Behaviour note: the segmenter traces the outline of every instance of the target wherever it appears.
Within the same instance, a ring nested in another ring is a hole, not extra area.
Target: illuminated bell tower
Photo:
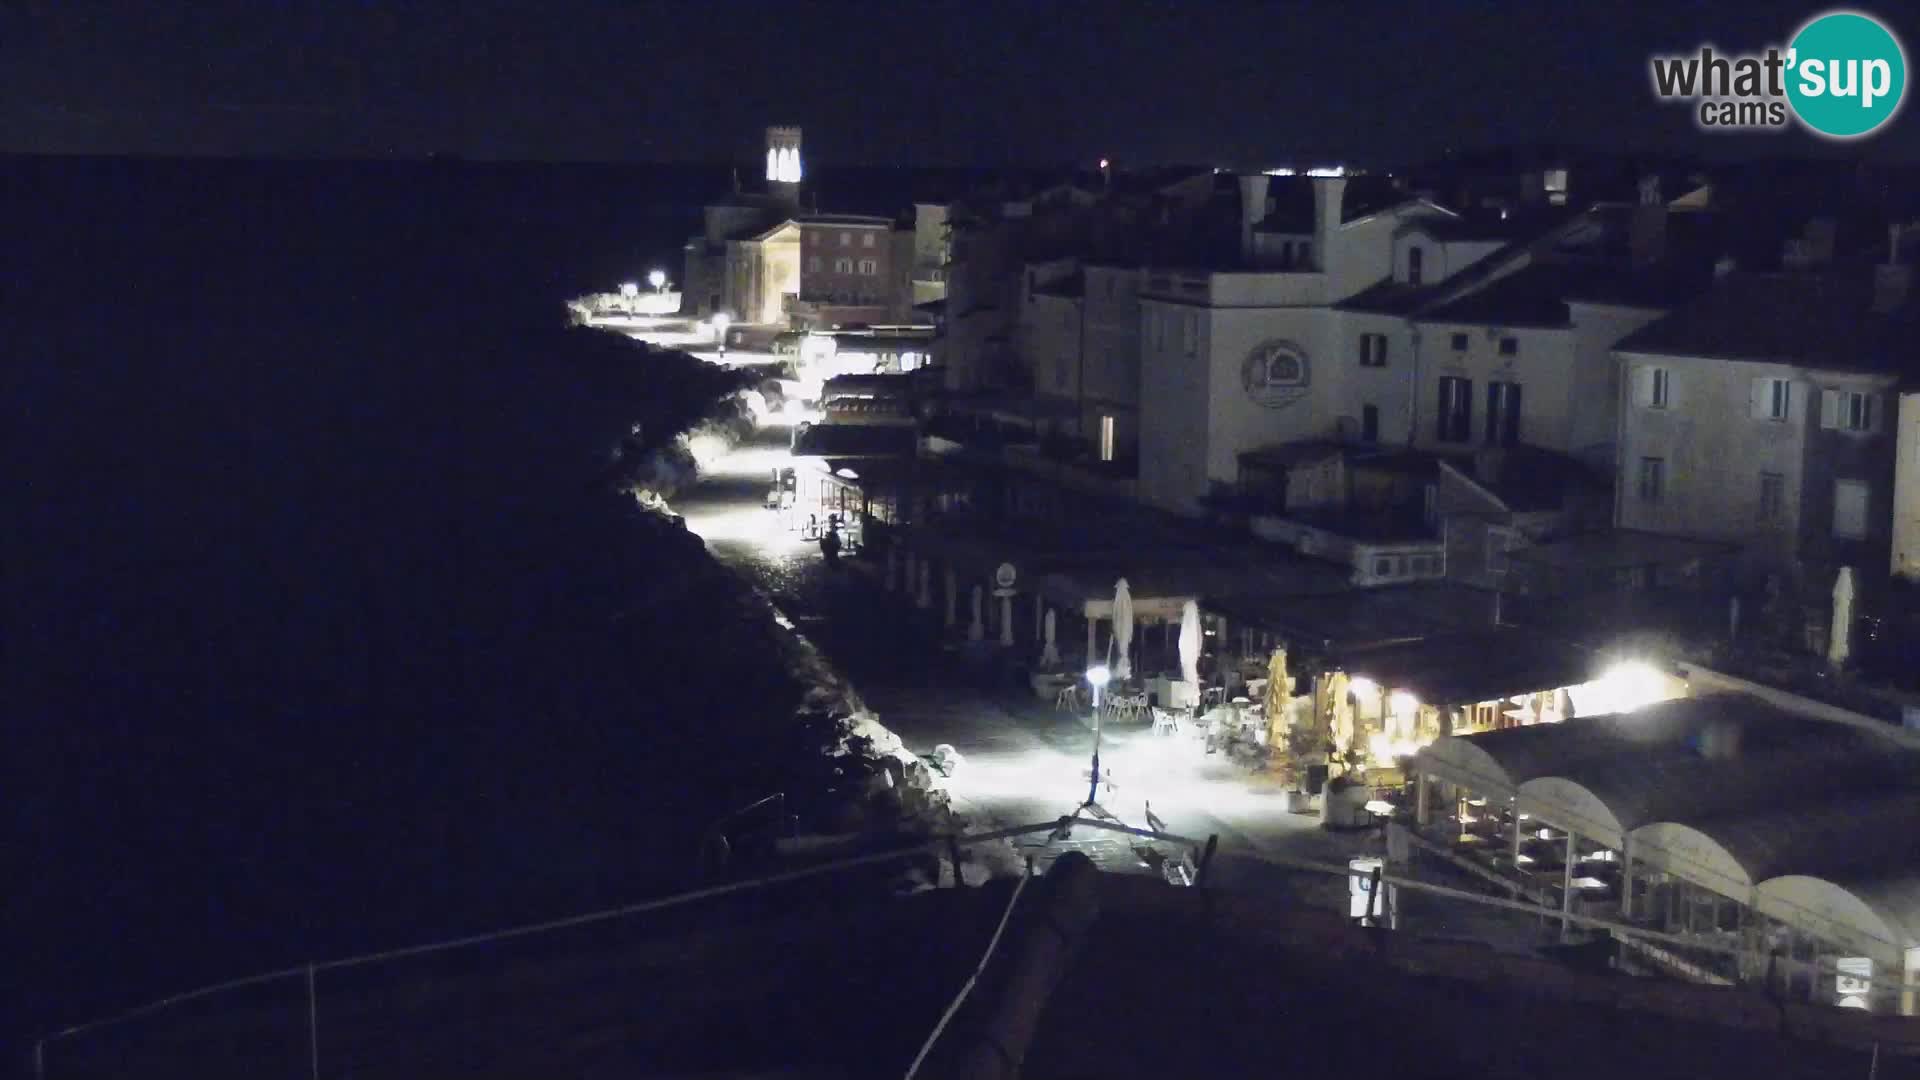
[[[801,150],[801,128],[794,126],[770,126],[766,130],[767,153],[767,179],[769,193],[782,202],[795,207],[799,206],[802,175]]]

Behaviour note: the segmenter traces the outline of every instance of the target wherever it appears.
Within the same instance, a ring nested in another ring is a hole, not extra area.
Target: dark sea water
[[[685,884],[698,831],[716,812],[785,784],[803,751],[768,735],[795,692],[700,558],[601,484],[609,451],[635,421],[659,435],[692,418],[725,382],[696,362],[644,358],[618,337],[564,329],[563,299],[670,263],[724,171],[417,163],[317,164],[23,159],[0,162],[8,219],[0,370],[6,498],[0,520],[0,735],[4,735],[4,1039],[11,1063],[32,1035],[166,993],[237,975],[616,902]]]

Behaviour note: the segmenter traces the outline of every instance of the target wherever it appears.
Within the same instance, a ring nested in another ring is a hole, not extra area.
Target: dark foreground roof
[[[1443,635],[1348,654],[1339,658],[1348,674],[1367,677],[1386,689],[1403,689],[1430,704],[1463,705],[1584,683],[1600,677],[1602,665],[1597,653],[1549,639],[1530,629],[1503,627],[1478,632]]]
[[[1913,1023],[1774,1001],[1758,993],[1576,972],[1566,965],[1453,940],[1457,910],[1402,893],[1400,932],[1361,930],[1344,914],[1303,904],[1302,879],[1235,857],[1224,843],[1207,889],[1176,888],[1144,875],[1096,874],[1086,906],[1054,906],[1060,879],[1051,873],[1029,885],[1013,908],[998,952],[927,1058],[921,1076],[963,1076],[959,1063],[982,1051],[987,1024],[1010,998],[1014,958],[1080,924],[1086,931],[1062,957],[1058,981],[1034,995],[1021,1076],[1156,1078],[1272,1076],[1276,1059],[1298,1076],[1377,1075],[1500,1080],[1616,1080],[1620,1077],[1761,1077],[1806,1080],[1865,1075],[1868,1052],[1881,1043],[1880,1080],[1913,1080]],[[872,876],[837,877],[391,965],[323,974],[318,983],[320,1068],[327,1076],[414,1077],[642,1076],[900,1078],[985,953],[1013,893],[1013,880],[892,899]],[[235,996],[48,1046],[48,1076],[189,1075],[214,1080],[305,1070],[307,1004],[297,979],[266,991]]]

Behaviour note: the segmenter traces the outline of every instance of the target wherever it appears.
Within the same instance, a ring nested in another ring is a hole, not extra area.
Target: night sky
[[[455,3],[285,3],[272,0],[197,0],[190,4],[78,2],[0,13],[0,150],[15,152],[417,157],[433,153],[503,159],[707,161],[750,158],[765,123],[803,123],[810,160],[840,164],[1051,164],[1094,157],[1243,165],[1309,158],[1392,165],[1448,148],[1553,140],[1587,146],[1739,156],[1832,149],[1801,135],[1702,135],[1683,108],[1656,106],[1646,79],[1649,53],[1692,51],[1704,42],[1740,51],[1780,42],[1822,6],[1804,3],[1387,3],[1085,2],[974,0],[943,2]],[[1911,110],[1860,149],[1874,157],[1920,157]],[[1906,39],[1911,54],[1920,26],[1902,6],[1866,4]]]

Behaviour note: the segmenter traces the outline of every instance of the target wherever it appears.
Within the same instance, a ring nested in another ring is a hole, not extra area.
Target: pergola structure
[[[1896,731],[1810,718],[1745,695],[1720,694],[1665,702],[1623,713],[1441,739],[1416,756],[1418,822],[1429,842],[1508,877],[1538,897],[1557,893],[1562,911],[1610,916],[1684,938],[1697,948],[1632,945],[1624,962],[1706,981],[1733,983],[1768,980],[1812,1000],[1916,1016],[1920,1004],[1909,984],[1920,979],[1920,743]]]

